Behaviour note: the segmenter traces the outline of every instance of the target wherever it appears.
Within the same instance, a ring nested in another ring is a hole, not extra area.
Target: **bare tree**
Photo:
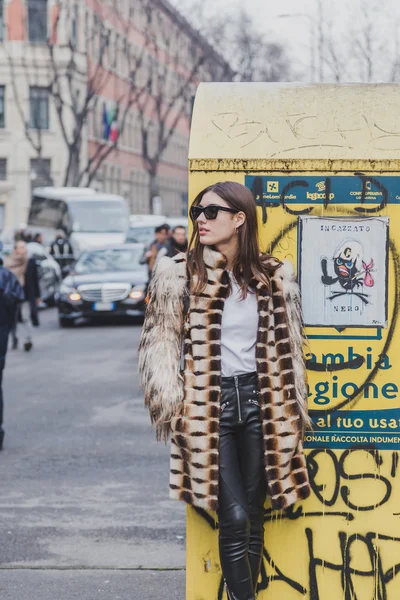
[[[382,50],[380,36],[377,30],[374,12],[375,7],[367,4],[362,4],[359,10],[359,29],[355,33],[353,40],[354,57],[358,65],[359,74],[362,81],[370,82],[374,80],[375,76],[375,68],[378,68],[379,55]]]
[[[230,58],[232,65],[236,72],[234,79],[237,81],[247,82],[256,81],[284,81],[290,79],[290,65],[283,46],[277,42],[269,41],[264,32],[259,32],[255,27],[253,20],[245,10],[241,9],[234,21],[229,31],[231,39],[227,38],[228,46],[226,52],[230,52]]]
[[[50,30],[45,43],[31,48],[29,54],[13,52],[13,47],[9,44],[6,49],[12,78],[15,103],[24,126],[25,135],[35,152],[39,165],[43,160],[43,136],[44,130],[41,113],[27,115],[24,101],[25,90],[18,85],[18,74],[22,72],[26,83],[30,90],[46,90],[50,100],[54,105],[67,157],[62,185],[89,185],[105,160],[116,150],[125,126],[128,113],[144,92],[145,87],[138,85],[136,76],[141,66],[147,44],[138,45],[130,44],[131,16],[119,8],[120,3],[114,2],[112,8],[101,0],[95,0],[91,11],[84,13],[78,9],[78,5],[70,0],[60,0],[55,7],[49,29],[47,12],[37,14],[37,18],[47,20],[36,26]],[[118,80],[118,92],[115,98],[114,125],[117,131],[113,136],[99,135],[96,150],[87,156],[87,131],[90,120],[98,118],[102,93],[112,81]],[[136,7],[141,4],[143,0],[135,0]],[[122,61],[117,72],[116,67],[118,61]],[[116,47],[117,40],[123,46]]]
[[[236,12],[231,11],[227,13],[217,8],[213,10],[211,4],[203,0],[196,2],[189,1],[185,9],[192,23],[196,23],[201,33],[224,57],[231,66],[232,70],[232,80],[241,82],[262,81],[288,81],[293,76],[289,59],[284,46],[277,41],[272,40],[274,36],[257,27],[247,10],[243,8]]]
[[[149,206],[152,211],[152,199],[159,194],[158,172],[161,160],[176,131],[181,120],[190,118],[192,100],[198,83],[203,80],[222,80],[231,77],[232,72],[229,66],[184,18],[165,3],[161,3],[156,0],[148,0],[146,13],[147,17],[146,33],[147,37],[147,47],[142,69],[146,83],[146,92],[138,100],[138,116],[140,125],[142,158],[149,177]]]
[[[318,51],[320,81],[359,81],[363,82],[384,81],[399,81],[400,75],[399,18],[382,9],[382,3],[375,0],[367,2],[359,2],[349,5],[347,14],[340,13],[340,20],[325,4],[322,11],[322,0],[315,0],[315,22],[319,32]]]

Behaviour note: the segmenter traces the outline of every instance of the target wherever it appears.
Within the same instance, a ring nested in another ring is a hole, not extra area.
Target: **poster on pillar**
[[[330,218],[307,216],[301,216],[299,223],[299,260],[298,275],[302,298],[304,322],[306,326],[331,326],[336,328],[357,327],[385,327],[387,323],[387,245],[388,217],[353,218],[337,217]]]

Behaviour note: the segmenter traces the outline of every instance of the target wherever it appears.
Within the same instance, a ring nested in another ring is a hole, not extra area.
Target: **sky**
[[[400,3],[396,0],[329,0],[321,0],[325,29],[324,34],[326,39],[324,52],[330,56],[329,41],[335,45],[335,54],[343,65],[343,81],[362,80],[367,78],[365,61],[358,59],[354,48],[357,38],[368,30],[368,22],[371,27],[373,64],[373,72],[369,76],[372,81],[389,80],[395,55],[400,56]],[[266,34],[271,40],[283,43],[292,62],[298,79],[312,80],[313,73],[311,65],[313,52],[315,65],[314,76],[317,81],[320,74],[318,63],[318,17],[317,0],[246,0],[245,5],[249,14],[253,17],[255,26]],[[202,0],[203,4],[210,6],[210,10],[236,12],[244,5],[243,0]],[[334,80],[334,74],[326,62],[322,70],[323,81]],[[183,6],[197,3],[201,0],[171,0],[181,11]],[[362,15],[361,6],[367,11],[368,18]]]

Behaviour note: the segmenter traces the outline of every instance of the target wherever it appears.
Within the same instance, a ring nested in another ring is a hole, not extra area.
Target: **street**
[[[141,326],[129,323],[86,325],[64,330],[58,328],[56,309],[41,312],[41,328],[34,330],[34,349],[29,353],[9,350],[4,379],[5,414],[4,427],[6,432],[4,451],[0,453],[1,494],[0,499],[0,597],[15,600],[79,599],[88,600],[101,598],[131,600],[161,597],[165,600],[184,599],[185,559],[185,505],[168,499],[169,445],[156,442],[138,383],[137,368],[137,348]]]

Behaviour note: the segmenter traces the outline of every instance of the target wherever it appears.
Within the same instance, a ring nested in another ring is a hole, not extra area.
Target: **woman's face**
[[[235,214],[224,211],[219,211],[215,220],[207,220],[203,211],[197,220],[199,232],[199,240],[204,245],[216,245],[229,242],[236,234],[235,229],[244,222],[245,217],[243,212]],[[216,205],[228,208],[231,208],[228,203],[213,191],[208,191],[203,197],[198,206],[205,207],[211,205]]]
[[[15,250],[16,254],[22,257],[26,257],[27,253],[27,247],[25,242],[23,241],[18,241],[15,247]]]

